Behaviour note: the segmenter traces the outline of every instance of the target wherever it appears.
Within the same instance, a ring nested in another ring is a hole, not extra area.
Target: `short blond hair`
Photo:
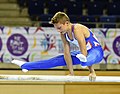
[[[63,24],[67,21],[71,22],[70,21],[70,18],[68,17],[66,13],[62,12],[57,12],[51,19],[50,23],[54,24],[59,23],[59,22]]]

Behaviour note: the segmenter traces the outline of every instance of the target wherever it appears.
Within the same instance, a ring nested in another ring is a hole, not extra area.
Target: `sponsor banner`
[[[116,64],[120,64],[120,29],[110,29],[106,28],[108,29],[104,28],[105,29],[101,28],[103,29],[97,28],[99,29],[92,29],[92,30],[96,35],[99,40],[99,41],[101,44],[104,51],[104,60],[103,58],[102,63],[106,63],[107,65],[107,63]]]
[[[55,28],[51,27],[8,27],[0,26],[0,62],[9,63],[10,63],[11,60],[15,58],[16,59],[21,59],[27,61],[34,61],[46,59],[56,56],[60,54],[63,54],[63,47],[61,39],[59,34],[56,30]],[[94,32],[102,46],[104,51],[104,58],[101,63],[106,63],[119,64],[120,62],[120,29],[110,29],[98,28],[96,29],[92,29],[93,33]],[[79,48],[71,44],[71,51],[76,50]]]

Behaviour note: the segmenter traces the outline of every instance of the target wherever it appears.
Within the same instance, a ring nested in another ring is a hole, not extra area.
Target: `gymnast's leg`
[[[93,64],[100,63],[100,62],[103,58],[103,51],[101,47],[95,47],[97,48],[93,48],[89,51],[88,52],[87,58],[87,62],[81,62],[81,65],[84,66],[92,66]]]
[[[59,66],[66,66],[66,63],[64,59],[64,55],[61,55],[54,57],[50,59],[37,61],[29,62],[25,62],[17,60],[13,60],[12,63],[16,64],[22,68],[23,69],[32,70],[47,69],[48,69]],[[72,56],[73,64],[73,65],[80,64],[80,62],[78,58],[76,58],[75,53],[72,53],[71,58]]]
[[[63,55],[59,55],[61,56],[54,57],[46,60],[35,61],[31,62],[27,62],[20,67],[23,69],[31,70],[40,69],[48,69],[59,66],[65,66],[66,65],[64,59]]]

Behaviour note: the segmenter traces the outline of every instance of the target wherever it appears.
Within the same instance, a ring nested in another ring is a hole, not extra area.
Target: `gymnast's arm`
[[[67,42],[64,35],[62,34],[61,33],[61,38],[63,42],[64,52],[64,58],[65,60],[70,73],[70,75],[74,75],[73,69],[72,60],[70,52],[70,46],[69,42]]]
[[[77,25],[79,26],[76,26],[74,33],[76,38],[78,41],[81,53],[86,57],[87,57],[87,50],[86,46],[85,37],[88,37],[89,35],[88,28],[82,25],[81,26]],[[91,79],[95,79],[96,77],[95,71],[94,70],[92,66],[88,66],[89,72],[90,70],[89,78]]]
[[[77,40],[79,44],[79,48],[83,56],[84,54],[85,58],[87,55],[87,51],[85,38],[85,34],[86,30],[89,30],[87,28],[81,25],[77,25],[75,26],[74,35]]]

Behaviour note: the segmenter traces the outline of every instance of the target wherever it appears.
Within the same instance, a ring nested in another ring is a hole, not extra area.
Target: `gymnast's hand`
[[[89,79],[92,83],[93,82],[96,80],[96,74],[94,73],[90,73],[89,75]]]

